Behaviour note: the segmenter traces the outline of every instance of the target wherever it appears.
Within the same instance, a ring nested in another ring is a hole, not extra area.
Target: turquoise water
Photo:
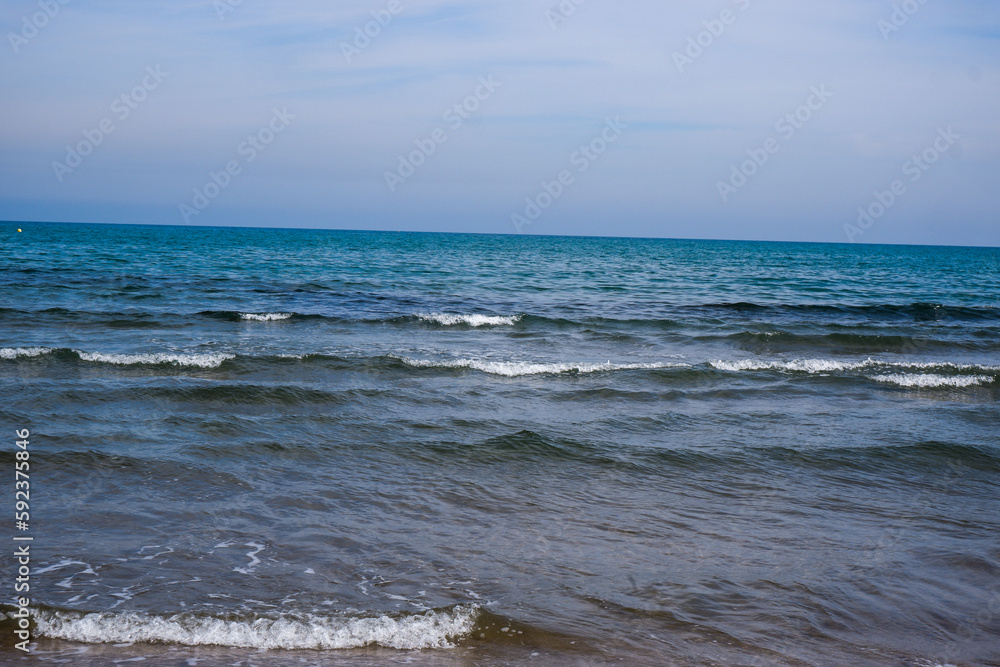
[[[32,431],[36,659],[94,665],[142,656],[154,664],[303,664],[522,664],[994,664],[998,664],[1000,479],[1000,253],[998,249],[83,225],[0,225],[0,422]]]

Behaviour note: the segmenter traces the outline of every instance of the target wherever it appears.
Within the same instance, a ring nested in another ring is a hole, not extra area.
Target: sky
[[[1000,3],[990,0],[842,0],[834,3],[793,0],[503,0],[364,0],[272,2],[257,0],[8,0],[0,4],[0,220],[243,226],[1000,246]]]

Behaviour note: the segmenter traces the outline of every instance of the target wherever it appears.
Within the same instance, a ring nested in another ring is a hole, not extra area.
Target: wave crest
[[[1000,371],[1000,366],[990,365],[962,364],[950,362],[898,362],[882,361],[870,358],[863,361],[853,362],[824,359],[799,359],[788,361],[768,361],[749,359],[731,361],[723,360],[715,360],[707,362],[710,366],[718,370],[734,372],[770,370],[815,373],[858,370],[873,368],[916,369],[923,370],[944,369],[952,371],[967,371],[990,372]]]
[[[475,625],[480,610],[477,605],[460,605],[449,609],[435,610],[415,615],[350,616],[286,615],[275,618],[260,617],[241,620],[230,620],[184,613],[170,616],[156,616],[137,612],[109,613],[88,613],[40,610],[33,614],[38,634],[46,637],[88,643],[169,643],[189,646],[210,645],[240,648],[324,650],[358,648],[374,645],[398,649],[448,648],[454,646],[452,642],[470,633]]]
[[[423,313],[419,313],[415,316],[424,321],[432,322],[446,326],[465,325],[473,327],[492,326],[512,326],[522,319],[522,315],[504,316],[495,316],[476,314]]]
[[[95,362],[119,365],[169,365],[205,368],[216,368],[226,361],[234,359],[236,355],[219,353],[211,354],[175,354],[163,353],[123,354],[75,351],[82,361]]]
[[[48,354],[54,351],[52,348],[42,347],[31,347],[27,348],[0,348],[0,359],[11,360],[22,357],[35,357]]]
[[[486,361],[474,359],[464,359],[441,361],[414,359],[403,357],[395,357],[407,365],[423,368],[466,368],[500,376],[513,377],[547,374],[604,372],[622,370],[648,370],[689,366],[688,364],[655,362],[656,363],[636,363],[616,364],[608,362],[602,363],[547,363]]]
[[[275,312],[277,313],[263,313],[259,314],[253,313],[241,313],[239,315],[242,320],[262,322],[268,322],[286,320],[292,318],[294,313]]]
[[[893,384],[904,387],[934,388],[939,387],[962,387],[979,386],[994,382],[994,377],[985,375],[963,376],[948,376],[933,374],[886,374],[874,376],[873,379],[879,382]]]
[[[733,361],[716,360],[708,362],[710,366],[719,370],[735,372],[739,371],[780,370],[814,373],[861,369],[876,363],[871,360],[860,362],[841,362],[832,360],[816,359],[796,360],[786,362],[776,361],[743,360]]]

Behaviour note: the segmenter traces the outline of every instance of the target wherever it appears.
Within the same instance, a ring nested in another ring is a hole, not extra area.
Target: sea
[[[679,665],[876,665],[922,667],[1000,664],[1000,248],[975,248],[13,222],[0,224],[0,464],[5,470],[0,664],[264,666]],[[15,481],[30,482],[26,525],[16,524]],[[19,598],[27,596],[30,642],[19,645]],[[22,564],[30,592],[14,592]],[[15,476],[19,461],[30,462],[29,480]],[[28,544],[28,565],[14,555]]]

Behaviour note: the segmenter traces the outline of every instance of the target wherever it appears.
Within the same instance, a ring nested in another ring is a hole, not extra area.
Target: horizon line
[[[243,225],[210,225],[192,224],[115,222],[111,221],[101,222],[18,220],[1,220],[0,225],[104,225],[165,228],[258,230],[362,233],[496,236],[526,238],[616,239],[625,240],[721,242],[738,243],[778,243],[808,245],[852,246],[875,247],[883,246],[898,247],[999,249],[1000,246],[906,243],[890,243],[815,241],[764,239],[710,238],[678,237],[593,235],[512,233],[494,232],[471,232],[411,230],[361,229],[318,227],[272,227],[264,225],[249,226]]]

